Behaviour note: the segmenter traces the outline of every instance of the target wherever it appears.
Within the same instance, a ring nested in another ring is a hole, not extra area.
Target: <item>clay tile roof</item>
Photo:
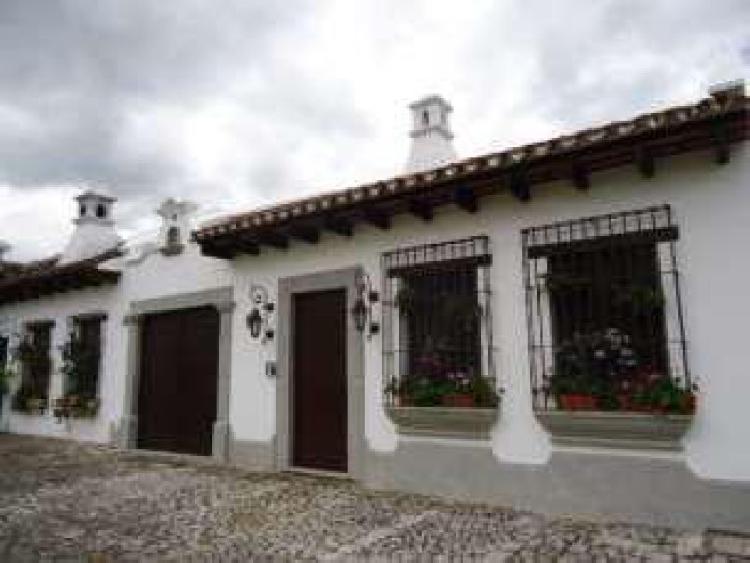
[[[0,305],[36,299],[42,296],[77,289],[117,283],[121,272],[100,269],[99,265],[105,261],[121,255],[120,249],[114,249],[89,259],[62,265],[57,264],[59,257],[55,256],[46,259],[24,264],[15,263],[9,267],[9,263],[0,263]]]
[[[520,177],[525,184],[539,183],[571,177],[571,168],[588,173],[634,162],[641,149],[660,157],[688,151],[708,148],[717,143],[728,143],[746,140],[748,131],[748,98],[740,91],[732,95],[715,95],[691,105],[677,106],[542,141],[458,161],[424,172],[394,177],[366,185],[343,189],[220,218],[204,225],[193,233],[193,237],[201,246],[204,254],[228,257],[209,248],[215,241],[225,242],[228,237],[241,237],[246,241],[277,228],[289,228],[317,218],[339,214],[362,212],[380,205],[387,206],[396,199],[408,200],[418,196],[438,205],[445,202],[440,193],[447,188],[454,190],[460,185],[478,189],[481,195],[503,185],[515,192],[514,179]],[[493,181],[494,187],[490,189],[485,184]],[[520,186],[521,196],[527,192]]]

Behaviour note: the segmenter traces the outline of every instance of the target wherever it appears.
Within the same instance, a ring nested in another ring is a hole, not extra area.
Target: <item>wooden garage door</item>
[[[298,294],[294,296],[294,331],[292,401],[292,457],[294,466],[336,471],[347,471],[347,396],[346,373],[346,293],[344,289],[329,291]]]
[[[147,316],[143,323],[138,411],[138,444],[140,448],[206,455],[211,455],[213,425],[216,417],[219,328],[219,314],[212,308],[197,308]]]

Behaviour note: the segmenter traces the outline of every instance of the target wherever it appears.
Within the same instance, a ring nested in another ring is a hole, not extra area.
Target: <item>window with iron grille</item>
[[[63,363],[63,372],[66,376],[65,389],[66,394],[89,398],[96,398],[98,394],[98,389],[101,353],[101,338],[102,324],[105,317],[101,315],[92,315],[72,318],[72,330],[67,343],[62,347]]]
[[[25,330],[25,334],[19,346],[19,354],[22,366],[21,370],[22,378],[19,396],[47,400],[49,396],[49,388],[52,365],[51,354],[51,342],[53,323],[49,321],[27,323]]]
[[[451,396],[463,391],[476,395],[479,402],[493,400],[489,397],[479,397],[475,388],[481,387],[487,395],[494,395],[494,369],[492,355],[489,269],[491,264],[488,238],[484,235],[466,239],[394,250],[383,255],[384,285],[383,313],[384,329],[384,364],[387,378],[386,397],[388,401],[408,400],[416,406],[430,406],[444,404],[445,395]]]
[[[682,403],[692,391],[687,362],[675,244],[678,234],[669,205],[593,217],[526,229],[522,231],[532,385],[536,409],[587,408],[627,410],[661,406],[668,410],[688,409]],[[567,400],[574,396],[587,396],[588,404],[568,406]]]
[[[0,335],[0,370],[6,367],[8,360],[8,356],[9,340],[8,336]]]

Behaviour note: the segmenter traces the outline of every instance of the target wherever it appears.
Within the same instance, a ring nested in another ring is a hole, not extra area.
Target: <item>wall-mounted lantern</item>
[[[247,323],[250,333],[253,338],[258,338],[262,329],[262,318],[260,312],[258,308],[253,308],[251,312],[247,318]]]
[[[246,322],[252,338],[256,339],[260,337],[263,344],[274,338],[274,331],[270,326],[270,317],[275,309],[274,303],[269,302],[268,293],[264,286],[258,285],[252,285],[250,291],[251,300],[253,307],[251,311],[246,318]]]
[[[368,340],[375,334],[379,334],[380,326],[378,322],[374,321],[372,312],[373,304],[379,302],[379,293],[373,289],[369,275],[363,271],[357,275],[355,282],[356,292],[355,299],[351,312],[356,330],[363,333],[366,329]]]
[[[364,331],[367,320],[368,314],[367,306],[365,304],[364,300],[361,296],[357,296],[354,305],[352,309],[352,313],[356,329],[360,332]]]

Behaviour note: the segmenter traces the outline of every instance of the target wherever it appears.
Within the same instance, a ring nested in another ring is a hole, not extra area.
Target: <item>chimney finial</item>
[[[120,245],[122,240],[115,231],[112,210],[116,198],[88,189],[75,198],[78,205],[77,217],[73,221],[77,226],[62,254],[59,264],[71,263],[95,257]]]
[[[456,159],[456,153],[452,143],[453,135],[450,124],[450,115],[453,109],[445,99],[438,95],[430,95],[410,104],[409,108],[412,112],[413,128],[410,134],[412,141],[410,152],[406,167],[406,173],[420,172],[446,164]]]

